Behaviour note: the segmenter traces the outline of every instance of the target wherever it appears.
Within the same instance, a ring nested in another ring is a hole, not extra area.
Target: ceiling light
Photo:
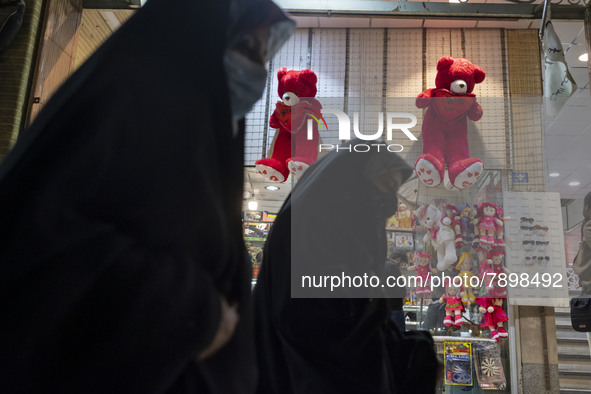
[[[552,177],[556,177],[560,176],[560,173],[558,172],[553,172],[549,173],[549,176]]]
[[[588,53],[583,53],[585,54],[580,55],[578,59],[579,59],[579,61],[583,62],[587,62],[588,60]]]
[[[449,3],[460,3],[460,0],[449,0]]]
[[[569,186],[579,186],[580,184],[580,182],[578,181],[573,181],[569,183]]]
[[[265,186],[265,189],[272,191],[275,191],[281,189],[277,186],[273,185],[267,185],[269,186]]]
[[[258,204],[257,201],[249,201],[248,204],[248,209],[251,210],[256,210],[258,208]]]

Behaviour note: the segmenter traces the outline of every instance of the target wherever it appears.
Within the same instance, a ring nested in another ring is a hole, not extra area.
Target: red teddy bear
[[[317,160],[319,139],[318,124],[319,120],[323,119],[321,113],[321,105],[315,98],[317,91],[317,75],[311,70],[289,70],[282,68],[277,72],[278,82],[278,93],[282,100],[277,102],[276,107],[270,119],[269,124],[272,128],[278,129],[272,149],[272,154],[270,158],[262,159],[254,162],[258,172],[271,181],[284,182],[291,171],[298,179],[308,167]],[[310,139],[308,135],[308,118],[312,121],[312,134]]]
[[[450,183],[458,189],[463,189],[475,183],[485,167],[483,163],[479,158],[470,158],[469,154],[467,132],[467,118],[473,121],[479,120],[483,114],[481,106],[476,102],[476,96],[472,92],[476,83],[481,83],[485,77],[484,70],[465,59],[446,56],[440,59],[437,65],[436,88],[426,90],[417,96],[416,103],[417,108],[428,108],[424,116],[422,129],[423,147],[423,153],[415,163],[415,170],[420,181],[429,186],[433,187],[439,185],[444,178],[446,164]]]

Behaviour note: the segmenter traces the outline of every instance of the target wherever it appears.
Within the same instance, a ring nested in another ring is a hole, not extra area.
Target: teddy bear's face
[[[494,265],[501,265],[503,260],[503,256],[501,255],[495,255],[492,257],[492,261]]]
[[[441,217],[441,213],[437,208],[432,205],[428,205],[426,209],[423,216],[419,220],[421,224],[427,228],[433,228],[436,223],[438,222]]]
[[[426,257],[417,257],[417,265],[422,266],[428,266],[430,263],[430,259]]]
[[[315,97],[317,92],[316,86],[317,78],[315,73],[310,70],[288,70],[283,68],[278,71],[278,94],[284,104],[288,106],[292,106],[296,105],[301,101],[300,98]]]
[[[437,66],[436,87],[440,89],[447,89],[456,94],[463,94],[472,92],[476,83],[482,82],[485,77],[485,73],[483,69],[462,58],[454,58],[446,56],[440,59]]]

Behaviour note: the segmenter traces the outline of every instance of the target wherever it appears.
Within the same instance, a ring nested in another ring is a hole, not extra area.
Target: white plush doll
[[[433,205],[427,205],[419,209],[419,221],[427,230],[424,239],[424,243],[430,243],[437,253],[437,270],[444,271],[457,261],[455,242],[455,232],[453,228],[451,219],[442,215],[441,211]]]

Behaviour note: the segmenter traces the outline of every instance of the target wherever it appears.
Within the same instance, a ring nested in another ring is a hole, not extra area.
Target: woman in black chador
[[[241,220],[244,115],[260,96],[266,83],[265,58],[272,55],[294,25],[269,0],[151,0],[123,25],[54,95],[29,129],[24,131],[0,169],[0,393],[126,393],[200,393],[241,394],[254,392],[256,377],[249,264],[242,237]]]
[[[388,152],[383,145],[379,153],[375,145],[370,152],[359,153],[346,150],[331,153],[310,167],[296,186],[280,211],[267,240],[263,262],[255,292],[255,327],[260,372],[258,393],[365,393],[395,393],[394,375],[396,367],[387,344],[389,336],[389,309],[381,286],[331,287],[331,280],[324,287],[302,286],[303,277],[323,278],[329,276],[358,278],[356,283],[366,275],[380,275],[386,258],[385,220],[397,210],[397,189],[411,174],[412,170],[397,154]]]

